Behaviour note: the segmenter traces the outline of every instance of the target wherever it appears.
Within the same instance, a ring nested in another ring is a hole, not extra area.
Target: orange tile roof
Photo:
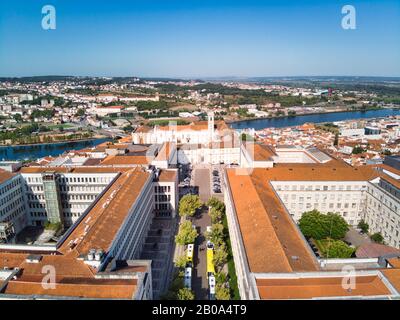
[[[137,280],[135,279],[114,280],[90,279],[85,279],[85,282],[77,282],[75,277],[68,282],[56,282],[55,289],[47,288],[43,288],[41,281],[33,282],[19,280],[11,280],[8,284],[4,292],[5,294],[26,295],[38,295],[64,297],[89,298],[100,299],[132,299],[137,287]]]
[[[391,269],[381,270],[384,275],[390,282],[399,293],[400,291],[400,269],[395,268]]]
[[[158,125],[157,130],[164,131],[203,131],[208,130],[208,125],[206,124],[189,124],[189,125],[165,126],[159,126]]]
[[[375,166],[391,172],[397,175],[400,175],[400,170],[394,168],[385,164],[379,164],[375,165]]]
[[[23,263],[27,256],[27,254],[23,253],[13,253],[1,252],[0,255],[0,269],[3,269],[4,267],[13,268],[18,267]]]
[[[387,259],[387,260],[392,267],[400,269],[400,259],[398,256],[397,258],[393,258]]]
[[[120,144],[121,143],[131,143],[132,141],[132,136],[125,136],[127,137],[123,137],[118,140]]]
[[[335,166],[318,164],[291,164],[268,168],[260,168],[252,169],[251,175],[236,175],[236,169],[227,169],[228,180],[246,252],[249,265],[252,272],[274,272],[313,271],[319,269],[315,256],[309,249],[296,225],[289,215],[271,186],[269,181],[365,181],[377,177],[377,171],[367,167],[355,168],[341,164]]]
[[[268,161],[272,160],[272,157],[277,155],[276,154],[272,148],[266,145],[264,145],[257,143],[246,143],[245,146],[248,151],[251,151],[249,155],[253,156],[254,161]]]
[[[257,279],[256,281],[260,296],[261,299],[309,299],[321,297],[340,297],[363,296],[380,296],[391,295],[391,292],[377,275],[371,276],[357,276],[355,279],[355,288],[351,290],[344,289],[342,285],[343,277],[318,277],[312,278],[272,279]]]
[[[3,183],[8,180],[15,176],[16,175],[12,173],[2,169],[0,169],[0,184]]]
[[[175,182],[177,178],[177,170],[161,170],[159,177],[159,181],[162,182]]]
[[[306,248],[301,237],[294,224],[290,219],[286,212],[268,184],[257,186],[260,182],[254,182],[250,176],[239,176],[235,174],[235,169],[228,169],[227,174],[232,195],[249,265],[251,272],[290,272],[294,270],[311,271],[319,270],[316,260]],[[298,257],[296,260],[291,257]],[[246,197],[242,196],[246,193]]]
[[[49,172],[53,171],[59,173],[65,173],[69,172],[69,169],[65,167],[41,167],[31,166],[29,167],[22,167],[20,170],[21,173],[38,173]]]
[[[142,165],[149,164],[151,160],[150,158],[146,156],[120,155],[113,155],[105,158],[100,164],[101,165]]]
[[[309,164],[288,164],[284,165],[277,165],[273,168],[258,168],[253,171],[263,175],[266,180],[275,181],[364,181],[371,180],[377,177],[378,175],[377,171],[366,166],[354,167],[343,165]]]
[[[38,295],[67,297],[131,299],[137,289],[137,279],[100,279],[95,277],[98,271],[78,258],[81,254],[86,254],[90,248],[101,249],[107,252],[111,244],[146,182],[149,178],[150,174],[138,168],[132,169],[123,172],[98,201],[83,220],[78,224],[61,246],[56,254],[42,254],[39,263],[30,263],[26,261],[28,253],[22,253],[0,252],[0,268],[20,268],[20,273],[16,279],[9,281],[5,289],[4,294],[27,295]],[[41,283],[43,276],[42,270],[44,265],[49,265],[55,268],[56,274],[56,289],[44,289]],[[148,270],[142,266],[130,266],[123,272],[144,272]],[[79,239],[76,247],[70,249],[69,245],[73,239]]]
[[[118,231],[140,193],[145,183],[148,179],[150,174],[138,168],[123,172],[97,203],[93,207],[88,214],[69,236],[60,248],[60,252],[65,253],[70,252],[69,244],[76,239],[80,239],[77,245],[73,250],[77,256],[80,254],[85,254],[91,249],[101,249],[107,252]],[[90,223],[86,223],[89,219]],[[87,231],[85,235],[85,227]]]

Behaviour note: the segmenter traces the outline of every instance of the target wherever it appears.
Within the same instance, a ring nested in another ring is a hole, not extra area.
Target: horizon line
[[[270,76],[266,75],[262,76],[237,76],[233,75],[229,76],[149,76],[127,75],[116,75],[112,76],[108,75],[79,75],[47,74],[42,75],[34,75],[12,76],[6,76],[0,75],[0,79],[12,79],[35,78],[45,77],[86,78],[128,78],[151,79],[165,79],[190,80],[213,79],[246,79],[269,78],[334,78],[399,78],[400,80],[400,75],[344,75],[292,75]]]

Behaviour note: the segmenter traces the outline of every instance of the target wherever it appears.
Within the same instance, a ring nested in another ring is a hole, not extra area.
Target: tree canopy
[[[214,251],[213,260],[214,265],[219,268],[222,268],[227,261],[228,257],[228,252],[225,243],[222,243],[216,247]]]
[[[229,288],[226,287],[221,285],[217,285],[216,287],[215,296],[217,300],[230,300],[230,292]]]
[[[188,288],[182,288],[178,290],[177,295],[177,299],[180,300],[194,300],[195,298],[195,296],[193,292]]]
[[[382,235],[379,233],[373,233],[375,234],[371,235],[370,239],[371,237],[371,241],[372,240],[377,243],[382,244],[384,239]]]
[[[367,223],[362,219],[358,224],[358,228],[361,229],[362,232],[364,233],[368,233],[369,228],[369,224]]]
[[[322,252],[325,258],[350,258],[354,252],[356,250],[355,249],[347,245],[347,244],[340,240],[326,240],[327,244],[323,247]]]
[[[225,212],[225,204],[221,201],[214,197],[211,197],[207,202],[207,204],[210,208],[209,213],[209,217],[210,215],[213,224],[219,223],[222,219]]]
[[[299,221],[299,226],[304,236],[318,240],[326,238],[330,238],[338,240],[344,238],[345,235],[349,228],[346,222],[340,215],[332,213],[323,214],[316,210],[314,210],[307,212],[303,213],[302,217]]]
[[[214,223],[211,228],[211,232],[207,234],[207,238],[212,242],[215,244],[219,244],[219,243],[223,242],[224,238],[224,228],[223,224],[218,223]]]
[[[198,235],[198,234],[197,230],[193,228],[192,223],[189,221],[185,221],[179,226],[179,231],[175,238],[175,242],[182,245],[193,243]]]
[[[195,213],[197,209],[201,208],[203,204],[202,203],[198,195],[191,195],[189,194],[182,197],[179,203],[179,215],[182,216],[193,216]]]

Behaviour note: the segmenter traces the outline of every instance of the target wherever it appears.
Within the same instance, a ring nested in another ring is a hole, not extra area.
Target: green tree
[[[217,285],[216,288],[215,292],[215,296],[217,300],[230,300],[230,292],[229,288],[226,287],[222,285]]]
[[[208,213],[211,219],[212,223],[217,223],[221,221],[223,214],[223,212],[218,210],[217,209],[212,207],[209,211]]]
[[[194,242],[198,234],[196,229],[192,227],[192,223],[189,221],[185,221],[179,226],[179,231],[175,238],[175,242],[178,244],[183,245],[191,243],[195,243]]]
[[[355,249],[347,245],[347,244],[340,240],[332,240],[325,246],[322,253],[323,253],[324,257],[331,258],[350,258],[354,252],[356,250]]]
[[[303,213],[303,214],[299,221],[299,227],[305,237],[312,238],[317,240],[325,238],[327,236],[322,215],[318,210],[314,210],[307,212]]]
[[[349,227],[346,221],[338,214],[333,213],[329,213],[325,215],[323,215],[327,234],[327,238],[328,237],[335,239],[340,239],[344,238],[346,234],[349,229]]]
[[[215,275],[216,284],[218,285],[222,285],[226,283],[227,279],[227,277],[226,273],[225,273],[221,271],[222,272],[216,272]]]
[[[78,110],[75,115],[75,116],[80,117],[84,116],[85,114],[85,110],[81,108],[82,109],[78,109]]]
[[[358,228],[361,229],[362,232],[364,233],[368,233],[369,227],[369,226],[362,218],[358,224]]]
[[[18,113],[13,116],[14,120],[18,122],[19,123],[23,121],[21,114]]]
[[[202,207],[202,203],[198,195],[191,195],[189,194],[182,197],[179,203],[179,215],[182,216],[192,216],[195,214],[196,210]]]
[[[175,265],[176,267],[181,269],[185,268],[187,263],[187,259],[186,252],[184,252],[186,253],[177,258],[176,262],[175,260]]]
[[[180,300],[193,300],[195,299],[195,295],[194,295],[193,291],[188,288],[182,288],[178,290],[177,295],[177,299]]]
[[[207,201],[206,205],[217,210],[221,212],[225,212],[225,204],[221,201],[218,199],[214,197],[212,197]]]
[[[177,298],[177,294],[180,289],[184,287],[184,281],[182,276],[181,276],[179,271],[176,271],[174,274],[173,279],[167,292],[160,297],[161,300],[176,300]]]
[[[221,243],[220,245],[216,246],[215,251],[214,249],[213,261],[214,265],[218,268],[221,269],[227,261],[228,256],[228,252],[225,243]]]
[[[323,214],[316,210],[312,210],[304,213],[299,221],[299,226],[304,236],[318,240],[323,239],[329,237],[335,239],[340,239],[344,237],[349,228],[346,222],[342,217],[337,214],[331,213]]]
[[[334,146],[338,146],[339,142],[339,135],[340,134],[336,133],[334,139]]]
[[[382,235],[378,232],[379,233],[374,233],[374,234],[370,236],[371,240],[372,240],[377,243],[382,244],[384,239]]]
[[[209,240],[215,244],[218,244],[223,242],[224,238],[224,228],[223,224],[217,223],[212,225],[211,232],[206,235]]]
[[[355,146],[353,149],[352,153],[355,154],[359,154],[365,152],[365,150],[360,146]]]

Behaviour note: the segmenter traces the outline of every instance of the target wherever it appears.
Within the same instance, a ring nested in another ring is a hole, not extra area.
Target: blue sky
[[[255,1],[182,0],[178,1],[160,0],[137,1],[133,0],[0,0],[0,76],[61,75],[170,77],[266,76],[341,75],[380,76],[400,76],[400,0],[348,1],[335,0]],[[47,4],[53,4],[57,11],[57,29],[44,31],[41,27],[41,7]],[[347,4],[355,6],[357,13],[357,30],[345,30],[341,28],[341,7]]]

